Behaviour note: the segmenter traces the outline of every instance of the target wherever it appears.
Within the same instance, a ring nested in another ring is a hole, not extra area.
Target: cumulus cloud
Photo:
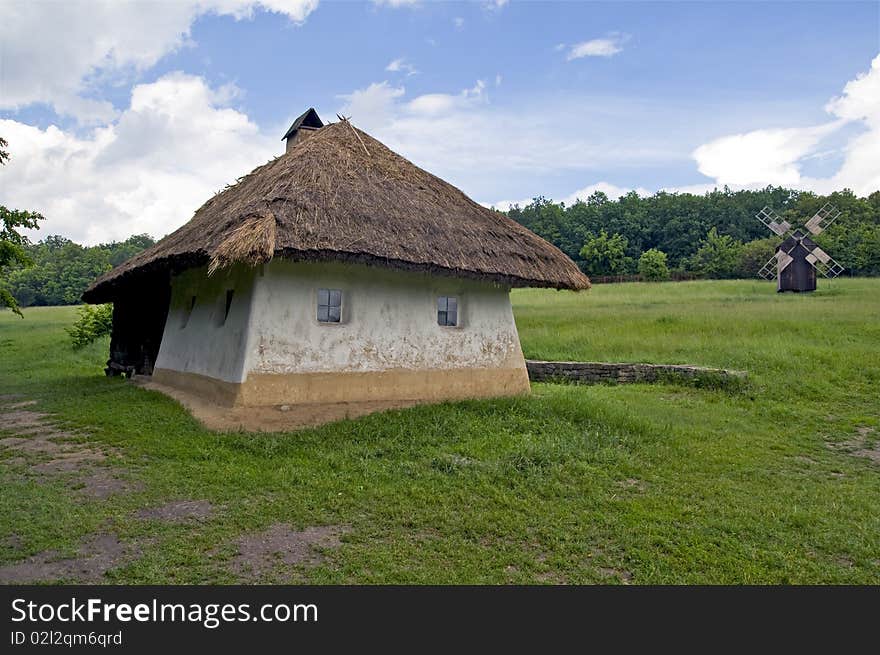
[[[202,78],[174,72],[151,83],[134,86],[129,105],[114,121],[81,137],[53,126],[43,129],[10,120],[0,120],[0,133],[7,139],[12,157],[0,175],[5,205],[40,211],[48,218],[35,237],[58,233],[88,244],[126,238],[132,234],[146,232],[159,237],[184,224],[199,206],[227,184],[282,151],[276,137],[265,137],[247,116],[226,105],[237,94],[234,87],[211,88]]]
[[[568,61],[586,57],[610,57],[622,51],[626,36],[621,34],[612,34],[606,37],[594,39],[575,44],[571,47],[566,57]]]
[[[486,102],[485,90],[486,86],[484,80],[477,80],[472,88],[466,89],[457,94],[448,94],[440,93],[424,94],[415,98],[404,105],[404,110],[411,114],[425,116],[436,116],[466,109],[477,103]]]
[[[790,186],[800,184],[801,176],[797,163],[813,150],[822,139],[838,129],[842,124],[839,120],[821,125],[801,128],[769,129],[757,130],[742,134],[725,136],[698,147],[693,154],[701,173],[716,180],[720,184],[736,185],[767,184]]]
[[[340,114],[351,117],[358,126],[367,131],[372,131],[386,123],[389,117],[396,113],[395,101],[406,93],[404,88],[390,85],[387,81],[372,83],[367,87],[339,97],[345,102]]]
[[[845,85],[842,95],[829,101],[824,108],[834,119],[816,126],[754,130],[747,133],[724,136],[702,145],[692,153],[699,170],[720,185],[759,186],[774,184],[791,186],[823,193],[846,187],[859,194],[867,195],[880,188],[880,54],[872,62],[870,69]],[[802,165],[806,160],[823,154],[819,150],[822,140],[850,123],[862,126],[862,131],[850,139],[842,149],[843,163],[835,174],[825,179],[802,175]]]
[[[153,2],[120,2],[116,0],[72,0],[65,2],[0,2],[0,22],[3,26],[3,90],[0,96],[0,109],[17,109],[33,103],[48,103],[60,114],[71,115],[86,123],[104,122],[115,117],[116,112],[111,103],[88,98],[88,92],[94,82],[121,75],[127,75],[148,69],[165,55],[187,44],[192,24],[201,15],[212,13],[243,19],[250,17],[258,9],[285,15],[295,23],[301,23],[318,6],[318,0],[180,0],[157,7]]]

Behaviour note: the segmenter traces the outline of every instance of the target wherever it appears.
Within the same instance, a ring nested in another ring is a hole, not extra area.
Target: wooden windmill
[[[764,207],[755,217],[773,232],[785,239],[777,246],[774,256],[759,270],[758,275],[768,280],[777,277],[777,291],[809,292],[816,289],[816,271],[828,278],[835,278],[845,269],[824,251],[806,234],[799,229],[792,231],[792,225],[778,216],[770,207]],[[839,217],[841,212],[828,202],[811,218],[803,226],[813,236],[818,235]]]

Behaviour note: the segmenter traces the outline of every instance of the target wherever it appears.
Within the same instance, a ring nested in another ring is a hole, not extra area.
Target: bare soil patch
[[[627,489],[639,492],[644,492],[647,488],[647,484],[642,480],[634,478],[629,478],[622,480],[618,481],[618,486]]]
[[[168,522],[183,522],[191,520],[206,520],[213,514],[213,506],[208,500],[182,500],[174,501],[158,507],[142,509],[135,514],[136,518],[148,520],[156,520]]]
[[[37,404],[37,401],[33,400],[28,400],[26,401],[18,402],[6,405],[7,409],[20,409],[26,407],[32,406]]]
[[[19,562],[0,567],[0,583],[9,584],[21,584],[41,582],[70,581],[84,583],[100,583],[108,571],[134,560],[140,555],[140,548],[134,544],[124,544],[113,533],[97,533],[86,539],[81,546],[76,557],[68,558],[60,558],[57,551],[44,551]]]
[[[0,429],[12,431],[16,431],[23,428],[34,427],[43,427],[51,425],[49,414],[28,410],[17,409],[10,411],[4,411],[0,417]]]
[[[3,538],[3,543],[4,547],[16,552],[22,550],[23,546],[23,539],[17,534],[13,533]]]
[[[83,495],[98,500],[103,500],[115,495],[140,491],[144,488],[142,483],[118,475],[111,469],[103,467],[90,469],[85,475],[81,472],[70,486]]]
[[[249,578],[259,578],[269,574],[280,564],[291,566],[295,565],[314,566],[324,560],[321,550],[336,548],[341,545],[340,537],[349,531],[349,527],[336,525],[307,527],[301,530],[295,530],[286,524],[274,524],[265,531],[241,537],[235,541],[239,551],[232,561],[232,568],[239,576]]]
[[[75,472],[81,470],[86,463],[99,462],[105,460],[107,455],[100,451],[89,449],[62,453],[55,457],[49,460],[32,466],[31,470],[43,473],[56,473]]]
[[[534,579],[541,584],[564,585],[568,584],[567,578],[556,572],[549,571],[536,574]]]
[[[630,584],[634,575],[630,572],[625,570],[607,567],[601,567],[596,570],[604,577],[609,578],[615,578],[623,584]]]
[[[829,442],[826,444],[830,449],[846,453],[853,456],[865,458],[876,464],[880,465],[880,439],[875,440],[873,446],[869,445],[871,439],[875,432],[874,428],[866,426],[857,427],[856,434],[853,438],[843,442]]]

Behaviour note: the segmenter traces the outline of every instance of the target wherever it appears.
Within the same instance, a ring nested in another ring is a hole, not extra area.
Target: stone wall
[[[535,382],[548,381],[566,381],[584,384],[605,383],[628,383],[653,382],[666,376],[688,378],[711,377],[728,379],[733,378],[741,379],[746,377],[746,372],[684,365],[645,364],[635,363],[567,362],[526,360],[530,380]]]

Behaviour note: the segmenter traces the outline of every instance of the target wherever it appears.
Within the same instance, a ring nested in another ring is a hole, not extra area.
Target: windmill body
[[[791,224],[777,216],[771,208],[765,207],[755,217],[772,231],[785,239],[777,247],[774,255],[757,274],[767,280],[775,276],[777,280],[777,291],[810,292],[816,289],[817,272],[829,278],[835,278],[845,269],[819,247],[810,237],[800,230],[793,230]],[[833,222],[841,213],[831,205],[827,204],[804,224],[807,232],[814,236],[819,234]]]
[[[791,257],[791,261],[784,269],[777,271],[777,292],[789,291],[796,292],[804,292],[815,291],[817,277],[815,268],[807,259],[808,254],[817,247],[816,243],[798,231],[787,238],[775,249],[777,253],[782,252]]]

